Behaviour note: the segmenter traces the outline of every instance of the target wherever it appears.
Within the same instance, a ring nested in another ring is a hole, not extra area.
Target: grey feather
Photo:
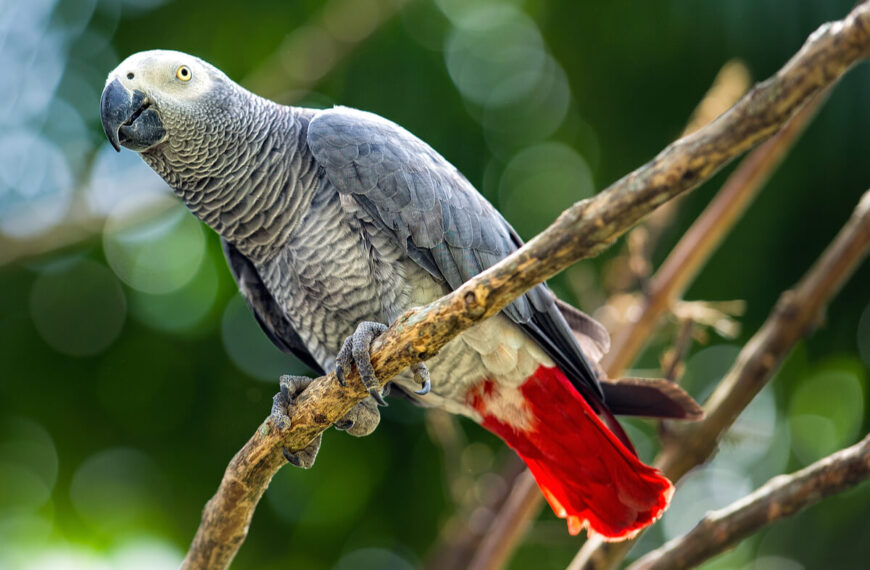
[[[318,374],[325,372],[313,357],[264,284],[252,263],[239,250],[222,238],[221,243],[231,272],[238,285],[241,292],[261,327],[271,341],[283,351],[298,358]]]
[[[316,160],[324,169],[327,177],[340,193],[352,196],[377,223],[389,231],[418,264],[454,289],[517,249],[522,243],[516,233],[492,205],[483,198],[463,175],[428,145],[398,125],[371,113],[340,107],[315,114],[308,127],[308,144]],[[597,377],[546,286],[538,285],[506,307],[504,313],[527,332],[563,370],[588,400],[604,399]]]

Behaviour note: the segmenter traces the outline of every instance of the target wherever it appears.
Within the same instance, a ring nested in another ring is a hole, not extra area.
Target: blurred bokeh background
[[[821,23],[847,14],[854,0],[613,1],[541,0],[208,0],[0,0],[0,568],[171,568],[177,566],[228,461],[268,412],[279,373],[305,373],[305,367],[271,347],[236,292],[214,234],[189,215],[132,151],[113,152],[101,132],[97,107],[106,74],[131,52],[155,48],[179,49],[204,57],[253,90],[283,102],[321,107],[342,104],[377,112],[409,128],[458,166],[528,239],[571,203],[589,196],[651,157],[680,133],[726,61],[739,57],[753,82],[771,75]],[[261,504],[235,568],[410,569],[425,565],[443,532],[467,515],[485,527],[489,505],[507,484],[500,473],[511,452],[472,423],[436,416],[395,401],[375,435],[362,440],[329,431],[313,471],[282,469]],[[842,225],[870,181],[870,69],[866,64],[848,75],[689,292],[687,299],[746,302],[735,339],[708,332],[688,354],[684,384],[703,399],[768,313],[781,291],[799,278]],[[685,478],[665,519],[645,536],[633,556],[689,529],[703,513],[740,497],[775,474],[800,468],[866,434],[870,356],[870,268],[865,262],[834,301],[818,330],[797,348],[772,383],[743,415],[715,461]],[[865,485],[765,530],[707,566],[746,569],[858,568],[870,558],[870,486]],[[618,272],[625,248],[621,242],[598,258],[578,265],[552,281],[558,294],[605,318],[613,295],[638,287]],[[564,568],[581,543],[548,511],[542,514],[513,561],[513,568]],[[728,170],[683,200],[651,254],[658,264],[720,185]],[[674,341],[675,325],[666,323],[635,367],[636,374],[659,374],[659,356]],[[647,459],[655,452],[654,426],[633,420],[627,427]]]

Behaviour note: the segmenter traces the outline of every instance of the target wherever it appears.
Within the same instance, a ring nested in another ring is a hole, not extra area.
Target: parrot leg
[[[371,398],[367,398],[352,408],[342,419],[335,422],[334,427],[339,430],[346,431],[350,434],[359,437],[371,434],[379,424],[380,416],[377,406]],[[272,411],[272,415],[277,419],[276,424],[288,423],[291,421],[287,414],[287,409],[295,403],[296,399],[311,383],[313,379],[302,376],[282,375],[279,381],[281,391],[274,397]],[[282,451],[286,459],[295,466],[307,469],[313,465],[321,444],[321,435],[318,435],[305,449],[293,453],[282,447]],[[385,396],[389,391],[389,384],[384,391]]]
[[[289,425],[291,420],[287,414],[288,407],[295,403],[296,398],[309,386],[313,379],[301,376],[282,375],[279,380],[280,390],[273,400],[272,415],[276,420],[277,425]],[[315,460],[321,444],[322,434],[319,434],[307,447],[294,453],[290,452],[286,447],[282,447],[282,451],[287,461],[297,467],[307,469],[313,466]]]
[[[373,400],[383,407],[388,405],[384,399],[388,392],[389,383],[382,393],[379,389],[379,382],[376,377],[371,361],[370,349],[372,340],[387,329],[386,325],[374,322],[362,321],[354,333],[346,339],[336,358],[336,372],[338,380],[342,385],[346,385],[345,377],[350,371],[351,365],[355,363],[360,374],[361,379]],[[422,387],[416,394],[425,395],[430,391],[431,383],[428,369],[422,361],[411,366],[414,378]]]
[[[371,397],[378,405],[387,406],[379,387],[379,383],[376,377],[371,361],[370,349],[372,340],[377,336],[387,330],[387,326],[381,323],[362,321],[357,327],[356,331],[346,339],[336,358],[336,371],[339,382],[346,386],[345,377],[350,371],[352,364],[356,363],[362,382],[366,387]]]

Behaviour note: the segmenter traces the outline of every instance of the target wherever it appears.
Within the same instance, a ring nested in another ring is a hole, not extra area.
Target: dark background
[[[250,88],[278,100],[315,106],[346,105],[381,113],[431,143],[492,200],[527,239],[574,201],[592,194],[644,162],[678,136],[724,63],[740,57],[755,81],[773,74],[820,24],[846,15],[852,0],[690,2],[685,0],[639,2],[406,0],[282,1],[41,0],[0,4],[0,401],[0,568],[175,568],[229,459],[267,414],[279,373],[304,371],[303,365],[279,354],[261,334],[236,293],[215,236],[173,201],[160,180],[129,150],[115,155],[101,134],[97,102],[107,73],[132,52],[156,48],[177,49],[201,56]],[[451,423],[395,401],[374,436],[358,440],[330,430],[313,470],[282,469],[266,494],[234,566],[238,568],[420,568],[452,514],[491,496],[504,482],[496,472],[511,452],[470,422]],[[740,335],[732,341],[710,333],[706,344],[695,344],[687,362],[686,387],[702,399],[765,318],[781,291],[798,280],[846,220],[870,180],[870,70],[865,64],[845,77],[808,130],[686,295],[687,299],[747,301]],[[836,297],[815,335],[799,345],[773,383],[742,416],[714,463],[687,476],[664,520],[645,536],[633,556],[689,529],[705,511],[725,505],[780,472],[792,471],[857,440],[867,431],[867,373],[870,362],[870,267],[865,263]],[[769,569],[861,567],[870,556],[867,484],[765,530],[707,567]],[[563,568],[582,542],[548,511],[542,514],[515,559],[512,567]],[[595,260],[584,262],[552,282],[559,294],[593,312],[613,289],[600,275],[623,247],[620,243]],[[658,264],[723,181],[728,169],[685,199],[652,256]],[[657,375],[659,353],[674,340],[668,325],[633,372]],[[653,428],[640,421],[628,426],[645,458],[654,454]]]

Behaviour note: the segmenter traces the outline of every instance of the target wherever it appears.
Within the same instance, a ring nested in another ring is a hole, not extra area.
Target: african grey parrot
[[[453,166],[426,144],[396,124],[373,114],[343,107],[321,110],[283,106],[248,92],[210,64],[184,53],[157,50],[133,54],[110,73],[101,100],[101,117],[107,137],[117,151],[122,145],[137,152],[173,189],[193,213],[220,235],[231,271],[266,334],[280,349],[296,355],[318,373],[337,368],[340,379],[355,362],[371,395],[335,426],[360,436],[372,432],[378,421],[377,403],[384,403],[369,358],[370,340],[409,308],[431,302],[517,249],[522,242],[508,223]],[[698,405],[676,387],[658,383],[600,381],[595,362],[608,349],[609,335],[595,320],[556,299],[545,285],[538,285],[496,315],[448,343],[438,355],[397,377],[394,384],[414,402],[468,416],[505,440],[524,459],[556,514],[566,519],[572,535],[585,526],[611,540],[627,538],[662,515],[673,489],[669,480],[640,461],[612,413],[689,418],[698,415]],[[284,377],[277,402],[283,407],[307,385],[308,379]],[[311,466],[320,440],[287,459],[299,466]]]

